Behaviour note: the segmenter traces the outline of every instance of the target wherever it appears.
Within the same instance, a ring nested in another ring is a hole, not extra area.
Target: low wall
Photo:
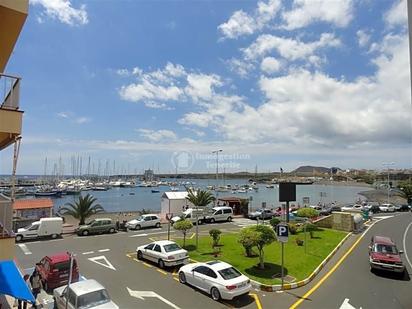
[[[348,232],[352,232],[354,229],[354,222],[352,214],[348,213],[340,212],[334,212],[330,215],[322,218],[314,222],[318,227],[330,228],[334,229]]]

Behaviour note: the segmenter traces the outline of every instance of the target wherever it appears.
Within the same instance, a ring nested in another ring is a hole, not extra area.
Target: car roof
[[[394,243],[389,237],[383,236],[374,236],[373,239],[374,242],[377,243],[381,244],[394,245]]]
[[[224,209],[233,209],[229,206],[217,206],[215,207],[211,208],[217,210]]]
[[[79,296],[82,295],[92,292],[100,290],[105,289],[100,283],[93,279],[87,279],[89,280],[84,280],[73,283],[70,284],[70,288],[75,294]]]
[[[141,217],[152,216],[156,216],[157,218],[157,214],[144,214],[140,216],[143,216]]]
[[[167,240],[164,240],[160,241],[156,241],[152,243],[157,244],[162,246],[172,244],[176,244],[175,242]]]
[[[70,254],[67,252],[60,252],[58,253],[54,253],[56,254],[46,256],[46,258],[50,259],[53,262],[51,263],[56,263],[68,261],[70,260]]]
[[[93,220],[97,221],[108,220],[113,220],[110,218],[96,218]]]
[[[217,271],[228,268],[233,267],[233,266],[225,262],[217,260],[213,260],[215,261],[210,261],[205,263],[206,265],[207,266],[216,271]]]

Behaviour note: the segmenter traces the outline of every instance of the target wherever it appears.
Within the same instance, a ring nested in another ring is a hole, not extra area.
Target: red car
[[[382,236],[373,236],[370,243],[369,248],[369,258],[371,271],[376,270],[384,270],[399,273],[404,273],[406,267],[404,266],[400,256],[404,252],[397,249],[395,244],[390,238]]]
[[[35,265],[40,274],[43,283],[43,287],[45,291],[50,291],[57,287],[59,287],[68,284],[70,269],[70,253],[66,252],[62,252],[42,258],[40,262]],[[76,259],[73,259],[72,278],[71,282],[77,282],[79,279],[79,272],[78,265]]]

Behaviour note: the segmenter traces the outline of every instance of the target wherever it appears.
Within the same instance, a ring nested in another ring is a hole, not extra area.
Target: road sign
[[[166,213],[166,218],[169,222],[173,217],[173,213]]]
[[[287,242],[288,240],[288,226],[285,224],[282,223],[277,225],[276,230],[277,237],[280,242]]]

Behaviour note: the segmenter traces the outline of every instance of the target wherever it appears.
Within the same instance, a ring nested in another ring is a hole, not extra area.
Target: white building
[[[162,194],[161,201],[161,215],[160,213],[161,218],[166,218],[166,214],[173,214],[172,217],[181,214],[186,208],[190,208],[194,207],[193,204],[186,199],[188,194],[188,191],[177,191],[175,192],[166,192]]]

